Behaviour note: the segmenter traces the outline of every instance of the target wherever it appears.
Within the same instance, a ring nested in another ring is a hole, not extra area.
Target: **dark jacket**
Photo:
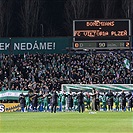
[[[112,91],[111,93],[110,91],[105,95],[109,98],[107,100],[108,105],[113,106],[113,99],[114,95]]]
[[[132,93],[127,94],[126,96],[128,99],[128,107],[132,108],[130,107],[132,107],[133,98]]]
[[[20,107],[25,107],[25,102],[26,104],[25,98],[26,97],[22,94],[20,94],[19,99]]]
[[[126,106],[126,94],[124,92],[118,95],[121,97],[121,104],[124,106]]]
[[[67,101],[68,107],[73,107],[73,98],[72,94],[68,94]]]
[[[57,91],[53,92],[51,100],[52,105],[53,104],[57,104],[58,100],[58,94],[55,92]]]
[[[82,92],[77,96],[78,102],[80,104],[84,104],[84,96]]]

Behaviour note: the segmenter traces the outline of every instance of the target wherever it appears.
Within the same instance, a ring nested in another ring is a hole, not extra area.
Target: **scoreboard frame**
[[[96,49],[129,49],[131,46],[131,25],[131,19],[99,19],[95,20],[73,20],[73,48],[80,49],[86,48],[93,49],[93,48]],[[116,46],[115,44],[116,42]],[[101,45],[102,44],[104,45]]]
[[[73,48],[76,49],[130,49],[130,47],[131,43],[129,42],[73,42]]]

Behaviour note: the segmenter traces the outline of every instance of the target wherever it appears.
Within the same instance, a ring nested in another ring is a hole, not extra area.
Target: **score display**
[[[73,44],[73,48],[80,49],[86,49],[87,48],[92,49],[96,48],[94,49],[129,49],[130,47],[130,42],[74,42]]]
[[[73,41],[75,42],[79,42],[96,41],[118,41],[122,40],[124,41],[128,41],[130,40],[131,32],[131,24],[130,19],[119,19],[117,20],[74,20],[73,23]]]

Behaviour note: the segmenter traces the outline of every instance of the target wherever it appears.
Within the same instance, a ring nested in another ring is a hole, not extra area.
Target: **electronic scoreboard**
[[[73,48],[80,49],[88,48],[93,49],[93,48],[98,49],[113,49],[111,48],[117,49],[121,48],[122,49],[126,49],[130,48],[131,28],[131,20],[129,19],[117,19],[111,20],[105,19],[107,20],[74,20],[73,23]]]

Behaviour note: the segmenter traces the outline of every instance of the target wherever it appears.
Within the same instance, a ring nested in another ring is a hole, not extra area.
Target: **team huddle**
[[[55,113],[60,111],[64,112],[69,111],[75,111],[82,112],[82,113],[86,110],[99,111],[103,110],[104,111],[124,111],[129,110],[127,111],[132,111],[133,103],[133,96],[132,92],[127,92],[125,93],[124,91],[117,93],[119,92],[112,92],[111,90],[104,92],[100,92],[96,90],[93,87],[92,92],[93,93],[78,91],[80,92],[74,92],[70,91],[69,93],[64,91],[62,92],[57,92],[56,90],[52,90],[54,91],[43,93],[41,90],[38,94],[36,91],[32,92],[29,92],[29,93],[25,95],[22,93],[20,94],[19,99],[21,110],[21,112],[25,112],[34,111],[34,112],[38,111],[43,112],[41,111]]]

